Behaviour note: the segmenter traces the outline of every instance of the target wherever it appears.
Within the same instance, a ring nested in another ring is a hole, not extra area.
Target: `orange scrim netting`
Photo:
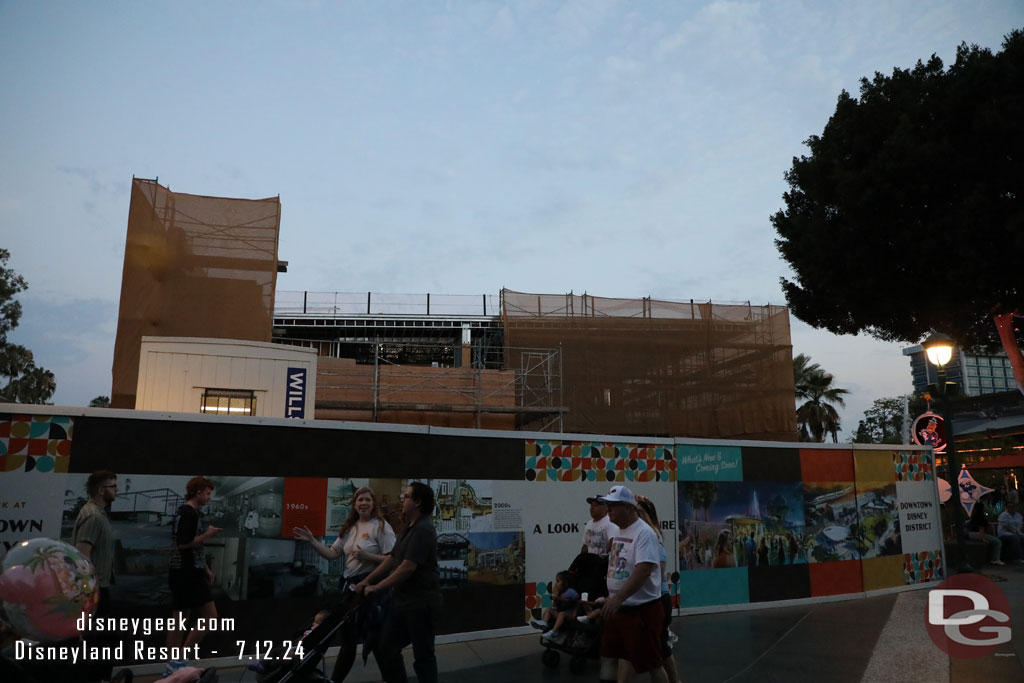
[[[564,416],[563,432],[795,441],[797,437],[791,343],[788,310],[782,306],[601,298],[587,295],[532,294],[502,290],[502,313],[507,347],[560,348],[562,360],[562,402],[568,409]]]
[[[274,293],[277,273],[280,200],[276,197],[258,200],[210,197],[172,192],[154,181],[133,178],[127,233],[119,316],[113,363],[112,407],[134,408],[142,336],[214,337],[269,342],[271,338]]]

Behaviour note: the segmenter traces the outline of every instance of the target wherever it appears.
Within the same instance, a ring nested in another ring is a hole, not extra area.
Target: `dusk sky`
[[[784,173],[808,136],[821,133],[841,90],[857,92],[859,79],[938,54],[948,65],[961,41],[999,50],[1004,34],[1024,26],[1021,0],[616,2],[607,0],[496,2],[61,2],[0,0],[0,114],[5,138],[0,166],[0,229],[12,268],[27,278],[22,325],[11,335],[57,376],[57,405],[83,405],[109,389],[132,175],[156,179],[176,192],[245,198],[282,197],[280,258],[291,262],[278,290],[495,295],[502,287],[531,292],[785,304],[778,279],[791,273],[776,251],[769,216],[783,206]],[[793,319],[793,353],[807,353],[851,391],[840,435],[847,438],[872,399],[911,391],[909,365],[899,345],[817,331]]]

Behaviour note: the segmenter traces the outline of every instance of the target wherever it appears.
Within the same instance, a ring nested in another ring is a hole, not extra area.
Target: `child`
[[[565,634],[559,631],[566,619],[575,619],[579,598],[579,593],[571,587],[572,575],[569,571],[561,571],[557,573],[552,592],[554,596],[552,607],[544,609],[542,620],[531,619],[531,626],[546,631],[541,639],[558,644],[564,642]],[[549,626],[554,618],[553,626]]]
[[[280,647],[269,652],[266,660],[254,662],[250,663],[247,668],[256,672],[260,675],[261,679],[276,671],[289,662],[280,658],[285,654]],[[330,610],[324,609],[316,613],[310,627],[303,632],[301,640],[305,640],[330,614]],[[290,655],[300,659],[293,651]]]
[[[304,639],[315,629],[319,626],[330,613],[330,611],[325,609],[317,612],[311,625],[302,635],[302,639]]]

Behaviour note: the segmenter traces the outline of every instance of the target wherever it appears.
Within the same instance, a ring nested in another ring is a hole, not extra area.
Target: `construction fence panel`
[[[799,447],[791,443],[503,432],[259,418],[247,419],[134,411],[3,405],[0,414],[0,440],[7,453],[0,476],[0,497],[21,502],[0,532],[5,547],[33,538],[70,539],[75,513],[88,496],[83,488],[90,472],[106,467],[117,473],[120,487],[111,508],[117,578],[111,588],[112,612],[163,618],[170,612],[167,573],[171,517],[182,502],[186,481],[199,473],[215,481],[213,496],[204,511],[205,521],[222,529],[203,549],[216,575],[212,587],[220,616],[236,619],[234,629],[207,635],[201,653],[230,652],[237,662],[237,640],[248,642],[246,655],[256,640],[283,640],[306,627],[312,614],[337,597],[344,561],[326,561],[291,534],[294,526],[305,526],[330,545],[350,511],[356,489],[367,485],[375,491],[385,517],[401,534],[400,494],[411,480],[427,482],[437,497],[432,519],[437,530],[439,567],[444,603],[439,632],[465,638],[530,631],[525,624],[552,603],[550,580],[579,554],[589,509],[585,499],[620,484],[649,497],[658,510],[673,604],[686,611],[715,611],[927,587],[946,575],[933,454],[925,447]],[[150,647],[164,644],[164,632],[129,636]]]

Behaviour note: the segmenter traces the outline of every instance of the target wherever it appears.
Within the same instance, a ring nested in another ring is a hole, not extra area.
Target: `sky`
[[[564,1],[482,2],[302,2],[48,2],[0,0],[0,246],[11,251],[9,266],[27,278],[21,325],[10,335],[57,376],[57,405],[84,405],[96,395],[109,395],[131,177],[155,178],[175,192],[245,198],[281,197],[280,258],[290,262],[277,290],[495,295],[503,286],[516,291],[785,305],[779,278],[793,275],[775,248],[770,216],[783,207],[784,174],[810,134],[820,134],[842,89],[856,93],[861,77],[908,67],[934,53],[950,64],[961,41],[998,50],[1005,34],[1024,25],[1021,0]],[[815,330],[792,318],[793,353],[807,353],[849,391],[840,435],[848,437],[872,400],[913,390],[903,345]]]

